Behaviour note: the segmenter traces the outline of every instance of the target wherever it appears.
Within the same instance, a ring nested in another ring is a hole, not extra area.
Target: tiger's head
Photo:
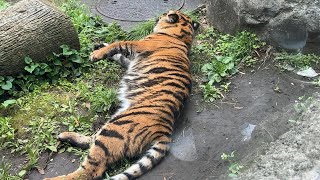
[[[154,33],[158,33],[165,34],[175,37],[181,40],[187,44],[187,45],[191,45],[193,38],[195,29],[196,31],[200,24],[194,21],[188,16],[184,14],[177,10],[171,10],[166,13],[162,14],[158,19],[155,27],[154,28]]]

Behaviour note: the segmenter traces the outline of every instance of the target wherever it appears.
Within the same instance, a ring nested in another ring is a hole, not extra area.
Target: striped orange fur
[[[80,180],[102,179],[105,171],[109,165],[126,157],[142,156],[139,160],[122,173],[112,177],[111,180],[127,180],[135,179],[145,173],[158,163],[165,155],[169,149],[175,121],[182,109],[184,101],[188,98],[191,90],[191,85],[190,62],[188,58],[188,54],[191,46],[194,34],[194,30],[198,27],[198,23],[194,22],[186,15],[178,11],[170,11],[160,16],[154,29],[154,33],[138,41],[128,41],[116,42],[109,45],[102,45],[90,55],[90,60],[95,61],[103,59],[114,59],[127,68],[127,71],[122,80],[119,92],[119,98],[121,102],[121,107],[103,127],[92,137],[83,136],[73,132],[64,132],[59,135],[60,141],[67,141],[74,145],[86,148],[90,146],[89,153],[77,171],[66,175],[53,178],[47,178],[47,180]]]

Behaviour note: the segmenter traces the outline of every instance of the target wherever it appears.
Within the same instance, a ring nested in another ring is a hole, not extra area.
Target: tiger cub
[[[92,137],[83,136],[74,132],[64,132],[59,135],[59,140],[68,142],[76,146],[84,148],[90,148],[89,153],[77,171],[66,175],[53,178],[46,178],[52,180],[76,180],[103,179],[105,170],[109,165],[126,157],[131,157],[142,155],[140,159],[122,173],[111,177],[112,180],[130,180],[135,179],[144,174],[159,162],[165,155],[169,148],[175,120],[183,107],[183,103],[190,93],[191,89],[191,85],[190,62],[188,57],[195,30],[198,28],[199,24],[193,21],[186,15],[178,11],[172,10],[160,16],[154,28],[154,33],[138,41],[125,41],[102,45],[98,50],[93,51],[90,57],[91,61],[97,61],[103,59],[114,59],[128,69],[121,82],[121,86],[119,94],[119,98],[121,102],[121,107],[103,127]]]

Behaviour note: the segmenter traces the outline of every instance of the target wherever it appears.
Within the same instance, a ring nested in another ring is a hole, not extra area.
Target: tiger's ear
[[[199,28],[200,24],[198,22],[192,21],[192,25],[194,30],[197,30]]]
[[[167,16],[169,24],[170,23],[175,23],[179,20],[179,16],[176,14],[168,14]]]

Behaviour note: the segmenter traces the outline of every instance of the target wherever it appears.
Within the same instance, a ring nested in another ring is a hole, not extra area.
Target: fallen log
[[[17,74],[23,72],[25,65],[24,58],[27,56],[33,59],[34,62],[45,62],[47,57],[51,55],[54,52],[58,53],[61,51],[60,47],[63,43],[74,49],[79,50],[80,45],[77,33],[70,19],[70,18],[49,2],[42,0],[23,0],[8,8],[4,11],[0,12],[0,76]]]

